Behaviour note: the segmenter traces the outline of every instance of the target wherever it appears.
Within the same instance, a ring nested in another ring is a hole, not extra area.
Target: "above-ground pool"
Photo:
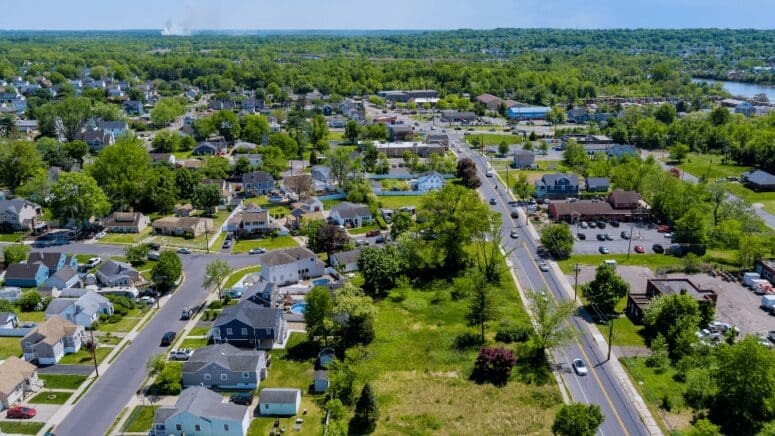
[[[322,279],[311,280],[313,281],[311,282],[313,286],[322,286],[327,285],[330,283],[330,279],[326,278],[322,278]]]
[[[296,314],[303,314],[305,310],[307,303],[303,302],[299,303],[296,303],[291,306],[290,311],[291,313]]]

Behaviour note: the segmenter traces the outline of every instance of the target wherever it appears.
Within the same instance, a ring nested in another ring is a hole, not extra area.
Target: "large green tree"
[[[114,144],[102,150],[92,166],[87,167],[87,171],[98,183],[116,209],[127,209],[136,204],[142,197],[143,185],[145,181],[150,161],[147,151],[133,140],[123,139]]]
[[[363,288],[366,293],[378,296],[382,296],[395,287],[396,280],[403,270],[403,260],[394,246],[388,245],[383,248],[367,247],[362,250],[357,260],[359,270],[364,278]]]
[[[695,333],[700,326],[702,317],[699,305],[692,296],[685,294],[674,294],[676,295],[663,296],[653,299],[646,309],[643,318],[643,322],[646,327],[647,332],[652,338],[661,335],[666,339],[671,357],[676,359],[691,354],[693,345],[697,340]]]
[[[596,306],[602,312],[606,314],[612,313],[615,307],[620,300],[628,294],[629,290],[629,284],[620,277],[616,272],[616,268],[606,264],[601,264],[596,269],[595,279],[582,285],[582,292],[589,303]]]
[[[270,131],[270,126],[267,119],[264,115],[246,114],[242,120],[241,139],[250,142],[257,144],[261,144],[265,135],[269,135]]]
[[[0,174],[5,185],[14,190],[28,180],[43,172],[43,160],[34,142],[26,141],[13,141],[7,146],[0,148]]]
[[[182,263],[178,254],[173,251],[165,250],[160,254],[158,262],[153,267],[151,273],[152,280],[158,289],[162,291],[168,291],[173,287],[182,274]]]
[[[571,340],[573,336],[569,323],[570,318],[575,310],[575,305],[573,301],[569,300],[564,300],[558,303],[556,306],[551,303],[544,292],[533,292],[529,295],[531,308],[534,314],[535,320],[534,353],[534,359],[542,362],[545,358],[545,351],[564,344]]]
[[[333,301],[331,297],[331,293],[327,287],[321,286],[313,288],[305,297],[306,306],[304,312],[304,319],[307,331],[311,338],[318,337],[322,337],[325,345],[333,327]]]
[[[354,415],[350,422],[350,430],[356,434],[370,434],[374,432],[379,418],[379,411],[376,398],[369,383],[366,383],[356,404]]]
[[[605,418],[599,406],[595,404],[572,403],[563,405],[558,412],[552,426],[552,434],[559,436],[594,436]]]
[[[230,110],[221,110],[212,115],[212,122],[218,133],[228,141],[234,141],[240,137],[241,127],[240,122],[236,114]]]
[[[689,210],[679,219],[675,223],[673,241],[677,243],[704,244],[707,243],[708,234],[703,212],[696,207]]]
[[[110,204],[106,195],[91,176],[83,173],[62,173],[51,189],[51,209],[53,216],[65,224],[71,221],[79,226],[91,217],[101,217],[110,212]]]
[[[575,239],[568,225],[564,223],[558,223],[556,224],[552,224],[544,228],[541,235],[541,242],[554,257],[560,259],[567,259],[571,253]]]
[[[22,243],[13,244],[5,246],[2,250],[3,254],[3,262],[6,267],[12,263],[18,263],[26,260],[30,252],[30,247]]]
[[[213,288],[218,295],[219,299],[223,297],[221,293],[225,281],[232,272],[232,269],[228,263],[220,259],[215,259],[207,265],[205,272],[205,276],[202,283],[202,287],[206,289]]]
[[[481,277],[476,286],[472,286],[469,302],[465,316],[468,326],[477,327],[480,329],[480,342],[485,343],[485,332],[487,324],[492,321],[496,320],[499,314],[497,308],[492,287]]]

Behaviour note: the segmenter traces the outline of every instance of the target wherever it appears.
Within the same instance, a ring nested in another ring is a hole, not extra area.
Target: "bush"
[[[499,342],[509,343],[518,342],[525,342],[530,339],[533,332],[531,326],[521,325],[516,325],[514,326],[509,326],[499,329],[496,333],[495,340]]]
[[[381,215],[376,217],[376,222],[378,226],[379,226],[381,230],[385,230],[388,228],[387,224]]]
[[[454,347],[461,350],[481,345],[481,339],[480,335],[470,332],[465,332],[455,337],[454,342]]]
[[[117,313],[114,313],[108,317],[107,322],[113,324],[111,323],[116,323],[120,321],[122,319],[122,315]]]
[[[178,395],[181,391],[182,367],[179,363],[167,363],[158,375],[156,382],[152,387],[155,393],[162,395]]]
[[[223,305],[223,303],[219,300],[214,300],[209,306],[209,308],[212,309],[216,310],[218,309],[222,309]]]
[[[502,386],[506,384],[511,375],[511,371],[516,362],[516,358],[512,352],[503,348],[491,348],[483,347],[480,352],[475,362],[472,377],[477,383],[484,383],[488,382],[498,386]]]

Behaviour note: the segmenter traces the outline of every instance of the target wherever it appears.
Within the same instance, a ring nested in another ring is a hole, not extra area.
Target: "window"
[[[228,377],[228,375],[226,374],[221,374],[220,377],[221,381],[227,381]]]
[[[245,378],[246,379],[250,378],[250,373],[248,372],[242,372],[242,378]]]
[[[177,431],[181,431],[182,429],[182,428],[181,424],[176,424],[176,429]]]
[[[232,335],[233,333],[233,332],[232,328],[227,328],[226,330],[226,334],[228,335]]]
[[[204,375],[204,379],[207,380],[211,380],[211,374],[207,373],[205,374]]]
[[[161,430],[164,431],[165,429],[165,425],[163,424],[157,424],[156,427],[157,430]]]
[[[196,424],[195,427],[195,431],[201,431],[201,428],[199,424]]]
[[[229,431],[229,426],[228,424],[224,424],[224,431]]]
[[[241,334],[243,335],[247,335],[248,333],[248,329],[246,328],[242,328],[241,330]]]

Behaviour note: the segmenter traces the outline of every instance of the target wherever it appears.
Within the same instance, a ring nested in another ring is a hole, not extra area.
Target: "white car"
[[[193,350],[185,348],[183,349],[177,349],[173,350],[170,354],[170,360],[180,360],[185,361],[189,359],[193,354]]]
[[[156,261],[158,261],[160,258],[160,253],[157,251],[150,251],[147,256],[149,260]]]
[[[101,239],[107,236],[107,232],[103,231],[100,232],[95,235],[96,240],[97,239]]]
[[[252,249],[248,252],[250,255],[261,254],[265,253],[267,251],[263,248],[259,248],[261,247]]]
[[[672,239],[673,237],[673,233],[665,233],[664,236],[665,238]]]
[[[94,258],[90,258],[86,264],[86,267],[89,269],[93,268],[100,264],[102,261],[103,260],[99,257],[92,257]]]
[[[139,299],[139,301],[142,303],[149,306],[155,303],[156,300],[152,297],[148,296],[144,296]]]
[[[584,376],[588,374],[588,369],[586,365],[582,359],[574,359],[572,363],[573,368],[576,373],[580,376]]]
[[[547,264],[543,262],[542,262],[538,264],[539,269],[543,272],[548,272],[549,270],[549,268]]]
[[[510,237],[514,239],[517,239],[519,235],[518,234],[518,230],[516,229],[512,229],[510,233]]]
[[[177,253],[182,254],[191,254],[192,252],[193,251],[189,248],[178,248],[176,251]]]

